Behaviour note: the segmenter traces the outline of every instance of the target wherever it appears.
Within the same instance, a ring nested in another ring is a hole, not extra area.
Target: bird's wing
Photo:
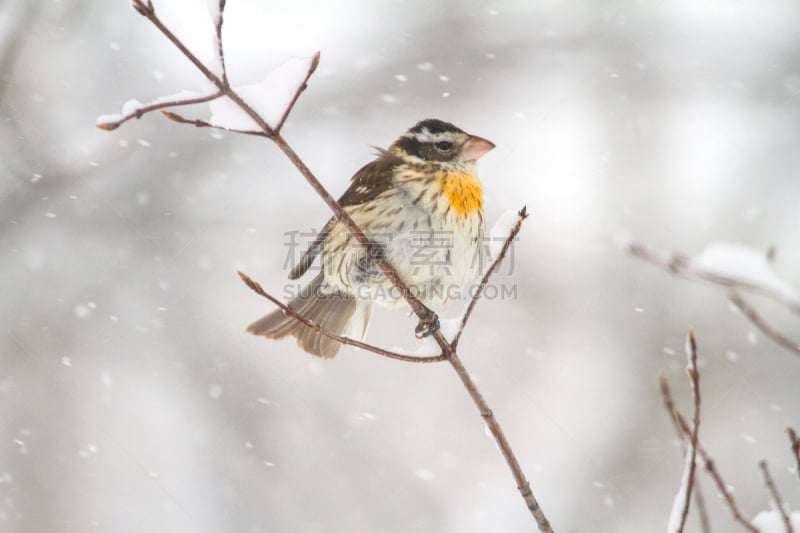
[[[348,188],[338,201],[342,207],[356,206],[371,201],[393,185],[392,175],[395,167],[400,163],[400,159],[392,153],[385,150],[379,149],[378,158],[363,167],[355,173]],[[336,220],[335,216],[328,221],[304,254],[290,272],[289,278],[293,280],[298,279],[310,268],[316,257],[322,250],[326,239]]]

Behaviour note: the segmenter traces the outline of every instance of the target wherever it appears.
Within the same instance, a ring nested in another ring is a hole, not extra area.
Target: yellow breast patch
[[[441,173],[438,177],[438,182],[445,196],[449,201],[452,211],[460,216],[469,216],[482,208],[482,186],[476,177],[469,173]]]

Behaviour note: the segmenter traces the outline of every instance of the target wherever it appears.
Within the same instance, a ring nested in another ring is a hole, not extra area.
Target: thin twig
[[[254,136],[266,137],[266,135],[263,131],[253,130],[244,130],[232,129],[210,123],[206,121],[198,119],[188,119],[179,114],[172,111],[162,110],[161,114],[168,119],[178,123],[190,125],[197,127],[205,127]]]
[[[553,533],[552,527],[549,522],[535,497],[518,461],[502,429],[485,400],[455,351],[449,355],[448,360],[455,370],[477,407],[487,426],[492,434],[513,474],[519,491],[525,501],[528,508],[536,520],[540,533]]]
[[[285,109],[278,123],[274,128],[275,132],[279,133],[302,92],[307,88],[307,84],[310,77],[316,69],[320,60],[320,52],[317,52],[313,58],[310,66],[302,83],[297,88],[293,97]]]
[[[759,533],[759,530],[750,524],[738,507],[733,496],[728,489],[726,484],[716,469],[712,458],[698,440],[697,445],[697,450],[703,461],[706,470],[714,482],[718,490],[725,500],[728,507],[732,514],[735,521],[752,533]],[[662,375],[660,381],[660,385],[663,403],[665,408],[673,419],[685,439],[691,438],[692,432],[691,428],[677,408],[673,400],[671,392],[666,376]]]
[[[625,248],[627,252],[634,256],[654,264],[672,273],[688,279],[697,279],[709,282],[716,285],[734,289],[739,289],[761,294],[769,297],[785,305],[791,312],[800,315],[800,302],[795,298],[790,298],[785,294],[769,286],[759,284],[732,276],[722,274],[699,265],[688,256],[680,252],[665,253],[656,251],[641,243],[632,242],[626,244]]]
[[[407,362],[424,363],[430,363],[443,361],[447,358],[443,356],[411,356],[394,352],[344,336],[337,335],[325,329],[309,320],[275,297],[266,292],[259,283],[253,280],[248,276],[240,271],[236,271],[244,283],[252,290],[263,297],[267,299],[277,306],[287,315],[300,322],[306,326],[319,332],[325,336],[339,342],[344,345],[349,345],[375,353],[382,356]]]
[[[450,343],[454,351],[455,350],[466,325],[468,321],[490,278],[504,258],[513,241],[520,232],[523,221],[529,216],[525,206],[518,212],[519,219],[512,230],[507,237],[499,254],[486,270],[466,310],[463,315],[457,332]]]
[[[668,388],[668,384],[666,375],[662,373],[659,378],[662,395],[665,401],[665,407],[669,415],[681,446],[682,453],[682,457],[685,457],[687,452],[685,435],[681,427],[677,417],[677,411],[672,403],[671,395]],[[699,479],[696,479],[695,496],[695,501],[698,511],[701,527],[703,533],[710,533],[710,526],[704,499],[700,486]]]
[[[754,526],[746,519],[736,503],[732,494],[728,489],[726,484],[717,470],[713,459],[707,456],[704,459],[704,465],[711,478],[713,479],[720,493],[724,498],[729,509],[733,515],[734,520],[746,529],[752,533],[760,533],[759,529]]]
[[[138,119],[145,114],[150,112],[167,108],[205,103],[220,98],[224,93],[220,91],[212,94],[198,97],[155,102],[138,108],[132,111],[116,120],[97,124],[98,128],[109,131],[116,129],[124,123],[134,118]]]
[[[688,452],[687,457],[688,476],[686,482],[684,500],[679,525],[677,531],[679,533],[683,532],[687,520],[691,502],[691,497],[695,482],[696,462],[700,420],[700,406],[701,402],[699,381],[700,379],[697,363],[697,344],[693,329],[690,328],[687,340],[687,354],[688,360],[687,373],[689,376],[692,384],[693,400],[693,418]]]
[[[787,514],[784,502],[776,486],[768,468],[767,462],[765,460],[761,460],[759,464],[765,484],[768,489],[773,500],[774,505],[779,513],[783,521],[786,533],[793,533],[793,529],[789,515]]]
[[[217,53],[219,58],[223,83],[228,87],[229,84],[225,62],[225,58],[223,49],[222,30],[224,19],[223,15],[225,7],[226,0],[219,0],[218,7],[218,17],[215,23]]]
[[[797,434],[793,427],[789,426],[791,427],[787,427],[787,433],[791,443],[791,450],[795,458],[796,462],[796,473],[800,478],[800,438]]]
[[[800,355],[800,343],[793,340],[778,331],[765,321],[755,308],[750,305],[737,291],[731,290],[728,296],[729,300],[743,313],[745,317],[763,333],[781,346]]]

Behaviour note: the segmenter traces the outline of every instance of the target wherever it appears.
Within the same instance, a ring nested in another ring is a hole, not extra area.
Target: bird
[[[476,175],[476,161],[495,147],[494,143],[439,119],[423,119],[406,131],[386,149],[377,148],[376,158],[356,172],[338,202],[371,242],[369,253],[353,236],[344,223],[334,216],[328,221],[290,272],[288,277],[294,281],[304,275],[321,255],[321,271],[287,303],[289,307],[310,322],[331,333],[342,335],[347,331],[357,311],[361,317],[354,327],[364,339],[374,303],[394,309],[405,301],[378,265],[378,259],[388,262],[416,297],[426,305],[448,301],[479,274],[485,229],[482,186]],[[310,354],[324,358],[333,358],[341,347],[340,343],[278,309],[249,324],[246,332],[271,339],[295,336],[299,347]],[[439,326],[437,322],[422,334],[430,334]]]

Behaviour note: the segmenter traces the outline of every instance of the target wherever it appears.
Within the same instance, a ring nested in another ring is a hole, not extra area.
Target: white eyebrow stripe
[[[419,132],[406,132],[403,137],[415,139],[421,143],[433,143],[442,140],[454,141],[454,133],[449,131],[433,133],[424,126]]]

